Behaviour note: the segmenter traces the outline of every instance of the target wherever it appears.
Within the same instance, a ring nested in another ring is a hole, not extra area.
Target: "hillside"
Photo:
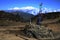
[[[11,12],[16,15],[17,14],[24,19],[21,21],[24,21],[29,22],[32,17],[33,17],[35,16],[29,13],[20,11],[15,11],[17,12]]]
[[[43,16],[42,15],[43,20],[41,22],[42,25],[46,26],[50,29],[51,29],[56,32],[60,32],[60,12],[52,12],[50,13],[42,14]],[[35,16],[30,20],[32,20],[32,24],[36,24],[37,20],[37,19],[40,14],[39,14]]]
[[[7,26],[5,25],[10,25],[14,24],[15,21],[15,23],[18,22],[26,22],[30,21],[30,18],[34,16],[31,14],[26,13],[22,12],[13,12],[9,13],[11,12],[0,11],[0,25],[3,26],[1,25]],[[15,24],[15,25],[16,25],[17,24]]]
[[[0,19],[0,38],[1,40],[39,40],[34,38],[30,38],[23,35],[22,35],[23,33],[20,31],[23,30],[25,28],[25,25],[29,24],[29,22],[21,22],[21,20],[23,20],[23,19],[21,19],[22,16],[20,16],[21,14],[19,15],[19,11],[18,14],[15,12],[13,13],[4,12],[4,11],[2,11],[0,12],[0,17],[1,19]],[[57,21],[59,21],[60,20],[60,13],[57,13],[57,14],[55,13],[54,15],[53,13],[49,13],[49,14],[47,13],[47,14],[43,14],[43,18],[45,19],[41,22],[44,23],[44,25],[47,25],[47,26],[49,29],[52,29],[53,32],[53,31],[55,36],[57,36],[60,37],[60,23],[58,22]],[[34,23],[36,23],[36,21],[35,20],[37,19],[38,16],[37,15],[31,18],[33,18],[32,24],[36,25]],[[57,22],[54,22],[54,23],[49,23],[49,20],[50,22],[54,21],[54,20]],[[51,14],[54,18],[51,17]],[[57,38],[56,40],[60,40]],[[48,22],[47,24],[45,23]],[[26,17],[28,17],[28,15]],[[25,16],[23,16],[24,18]],[[17,21],[16,19],[18,19]],[[17,16],[16,15],[17,14]],[[57,15],[57,14],[59,14]],[[13,19],[15,19],[13,20]],[[56,20],[58,20],[56,21]],[[33,22],[35,22],[33,23]],[[16,13],[16,14],[15,13]],[[23,15],[23,14],[22,15]],[[24,14],[25,15],[25,14]],[[19,15],[19,16],[18,15]],[[57,15],[57,16],[56,15]],[[58,15],[59,15],[59,16]],[[44,17],[45,17],[45,18]],[[47,18],[48,17],[48,18]],[[11,18],[12,18],[12,19]],[[20,20],[19,20],[20,19]],[[18,20],[19,20],[19,21]],[[22,33],[22,34],[21,33]],[[48,39],[47,40],[48,40]]]
[[[43,18],[42,23],[50,23],[59,22],[60,20],[60,12],[53,12],[44,14],[42,12],[42,20]],[[32,18],[31,17],[32,22],[36,22],[38,17],[40,14],[37,15]]]

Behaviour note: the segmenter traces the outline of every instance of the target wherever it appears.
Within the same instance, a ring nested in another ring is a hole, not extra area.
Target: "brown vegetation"
[[[8,13],[6,15],[4,13],[0,13],[0,18],[2,18],[0,19],[0,40],[38,40],[34,38],[28,38],[28,37],[21,35],[21,31],[20,30],[23,30],[26,24],[29,24],[29,22],[20,22],[20,20],[18,16],[12,14],[8,14]],[[46,24],[49,29],[52,29],[55,33],[58,33],[56,35],[59,34],[60,37],[60,34],[59,33],[60,33],[60,13],[58,12],[57,13],[53,13],[53,14],[52,13],[49,13],[49,14],[43,14],[44,15],[43,18],[45,19],[42,21],[44,24],[42,24],[46,26]],[[35,24],[36,23],[36,20],[38,16],[33,17],[33,19],[32,19],[32,24]],[[56,22],[53,23],[49,23],[49,21],[54,21],[55,19],[59,19],[59,20],[57,20]],[[45,22],[48,22],[48,23],[45,23]],[[3,16],[3,15],[5,15]],[[10,18],[10,17],[12,17]],[[14,20],[12,21],[12,20]],[[17,19],[18,19],[18,20]],[[17,20],[17,21],[16,21]],[[18,20],[19,20],[19,21]],[[17,21],[18,21],[18,22]]]

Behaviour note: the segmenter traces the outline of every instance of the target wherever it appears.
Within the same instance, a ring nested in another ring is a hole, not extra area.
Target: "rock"
[[[48,29],[46,29],[48,28],[42,25],[41,26],[39,25],[35,25],[29,24],[31,25],[26,25],[23,31],[26,36],[29,37],[33,37],[38,39],[41,38],[50,38],[48,37],[52,38],[51,34],[49,33],[53,31]],[[53,34],[52,33],[52,35],[53,35]]]

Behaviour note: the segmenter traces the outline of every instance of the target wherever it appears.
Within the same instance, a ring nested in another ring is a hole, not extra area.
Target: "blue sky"
[[[21,7],[28,6],[32,6],[38,8],[39,8],[39,4],[42,2],[43,3],[43,7],[54,9],[60,9],[60,0],[0,0],[0,10],[7,10],[8,8]]]

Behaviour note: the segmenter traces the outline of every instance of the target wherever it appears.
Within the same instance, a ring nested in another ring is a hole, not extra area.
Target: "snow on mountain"
[[[16,10],[20,11],[27,12],[31,14],[36,15],[39,11],[39,9],[31,6],[25,6],[27,7],[23,7],[19,8],[19,7],[10,8],[7,10],[12,10],[16,11]],[[54,12],[60,11],[60,10],[53,10],[49,8],[42,8],[42,13]]]
[[[12,8],[7,9],[9,10],[20,10],[20,8],[19,7],[16,7]]]
[[[17,10],[20,11],[27,12],[31,14],[36,15],[39,11],[39,9],[31,6],[25,6],[27,7],[23,7],[19,8],[19,7],[10,8],[7,10],[15,10],[13,11]]]

